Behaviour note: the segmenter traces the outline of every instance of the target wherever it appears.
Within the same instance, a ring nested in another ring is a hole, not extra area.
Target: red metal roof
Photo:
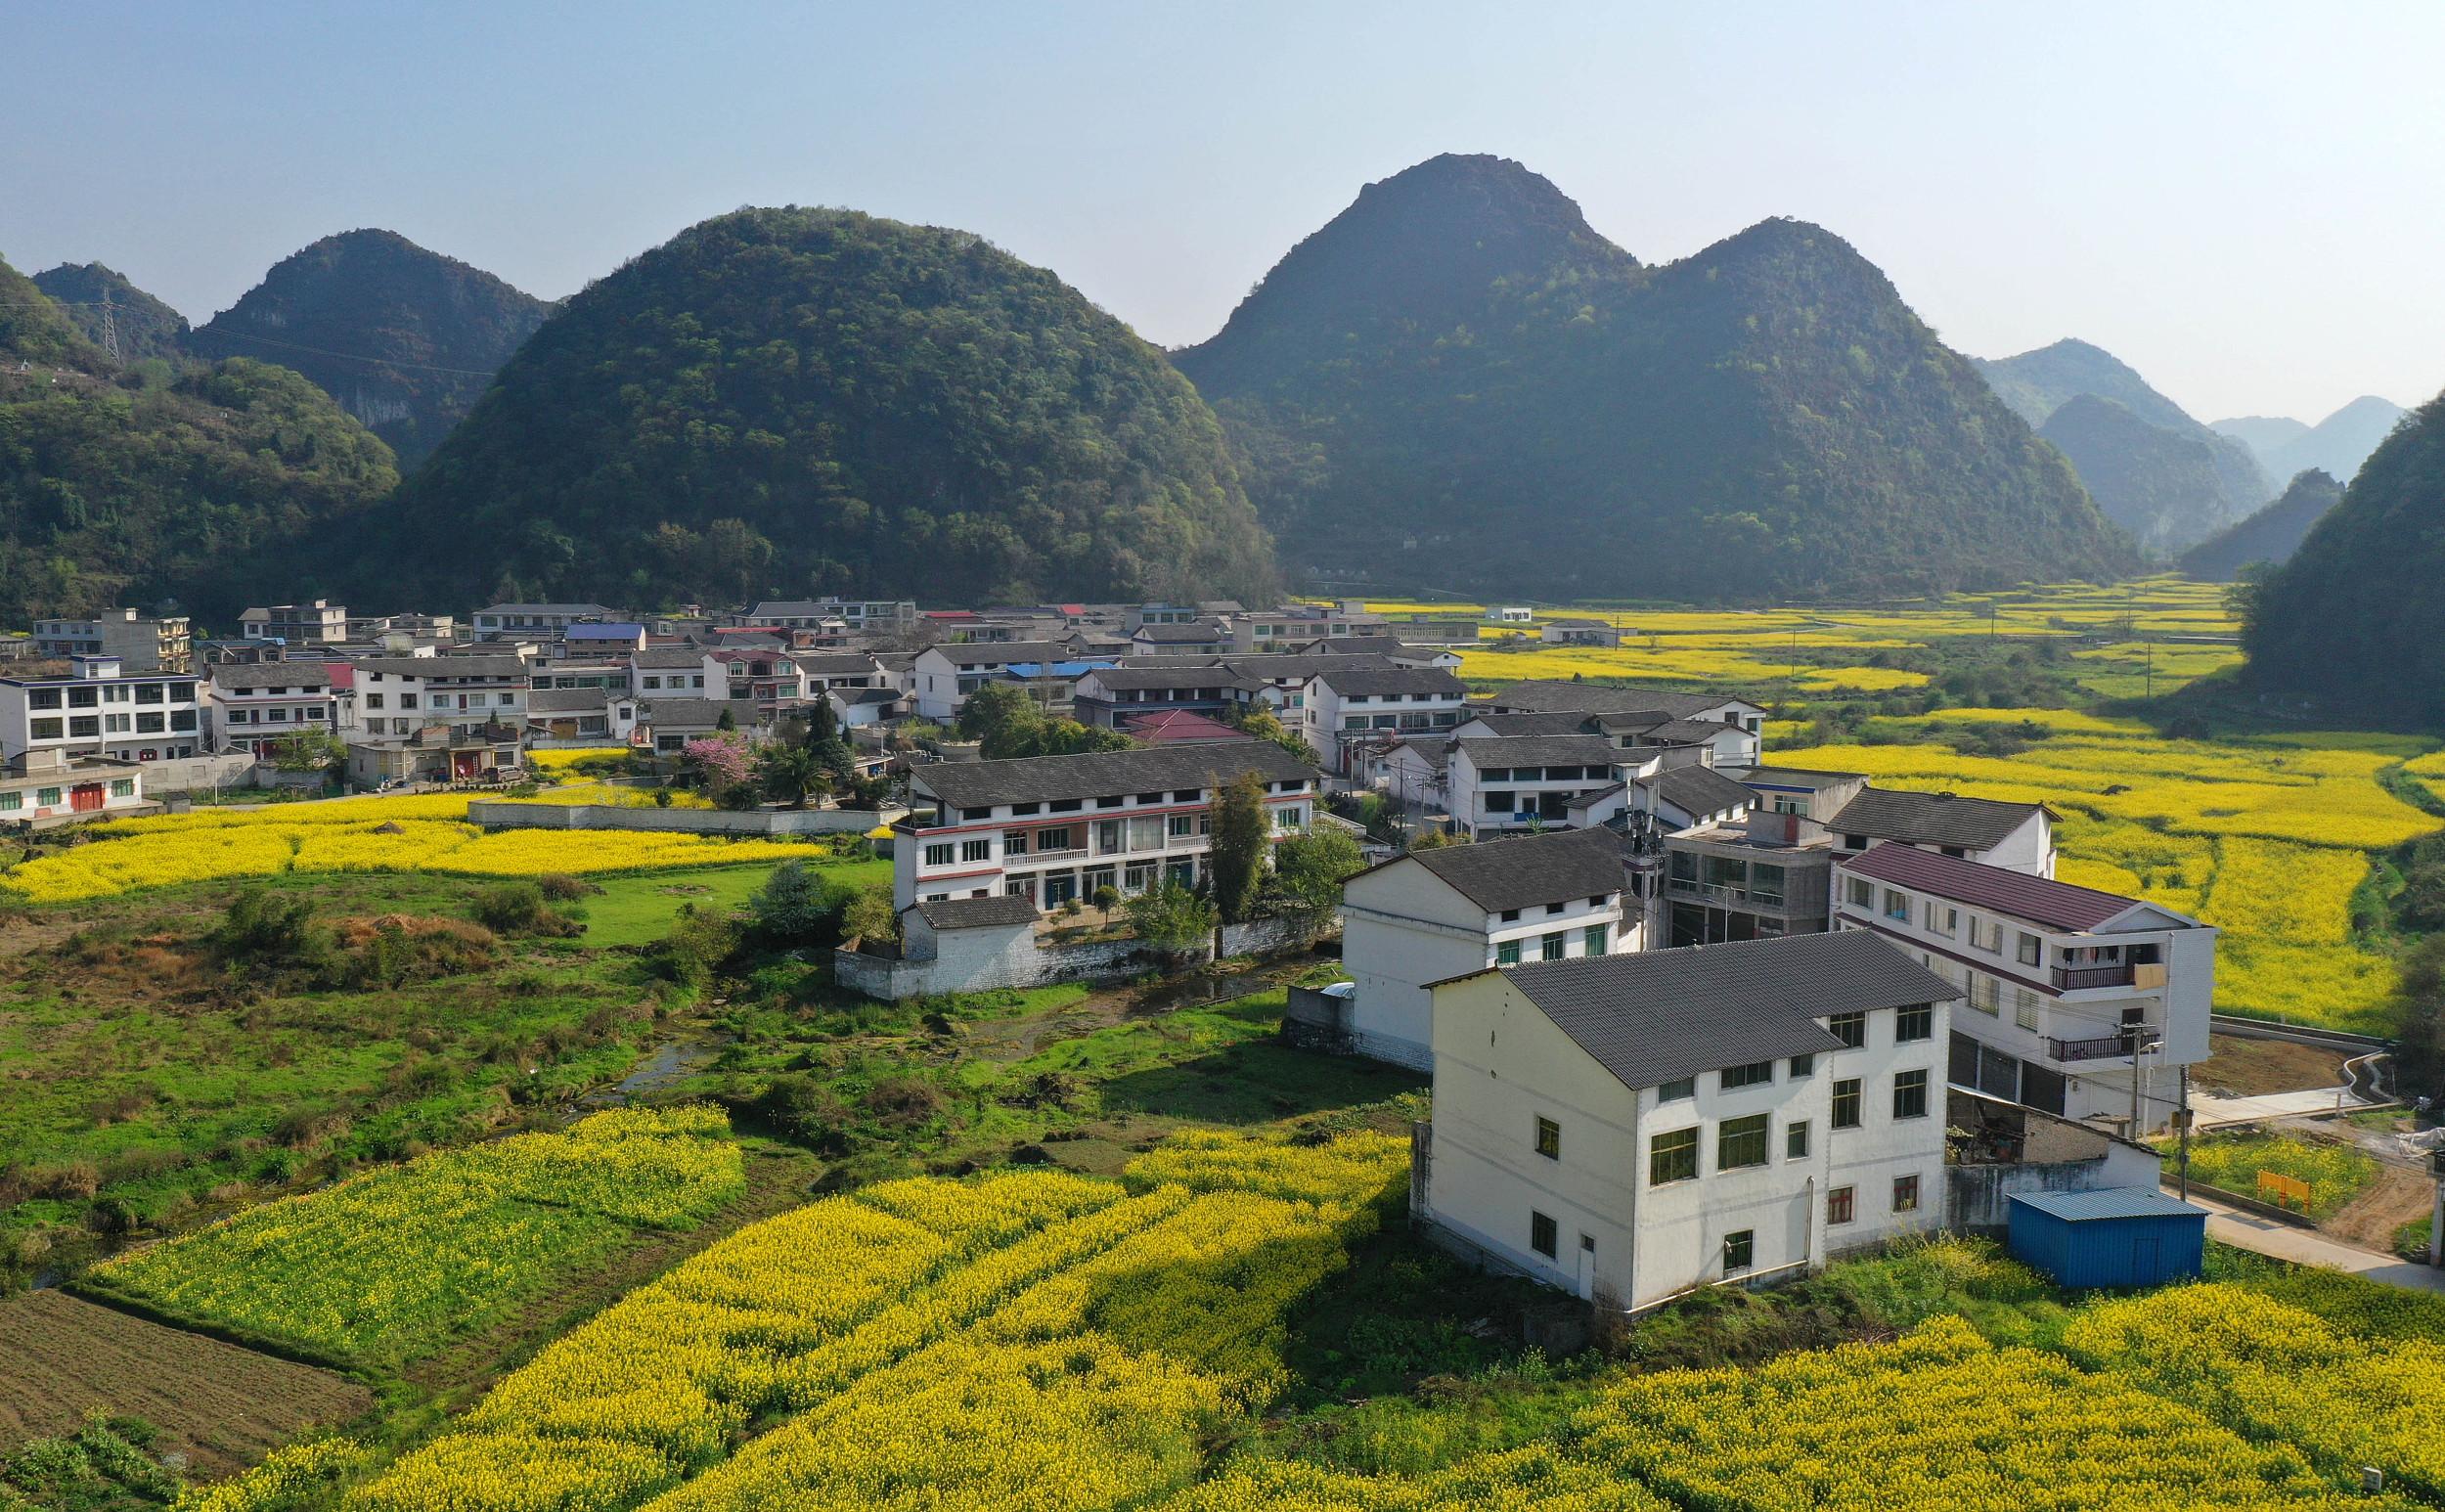
[[[1888,841],[1840,865],[1853,872],[2062,930],[2091,930],[2135,906],[2135,900]]]
[[[354,689],[354,663],[342,660],[324,663],[329,676],[330,685],[333,690],[348,690]]]

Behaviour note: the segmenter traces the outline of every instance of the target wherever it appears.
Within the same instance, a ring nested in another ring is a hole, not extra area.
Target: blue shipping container
[[[2008,1247],[2012,1256],[2071,1288],[2152,1286],[2201,1275],[2206,1211],[2147,1187],[2126,1187],[2088,1191],[2017,1194],[2010,1196]]]

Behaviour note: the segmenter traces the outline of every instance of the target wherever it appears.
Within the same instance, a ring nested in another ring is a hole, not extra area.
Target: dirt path
[[[2423,1174],[2401,1166],[2385,1165],[2377,1182],[2320,1225],[2322,1231],[2338,1240],[2380,1252],[2391,1252],[2394,1233],[2401,1225],[2429,1214],[2434,1184]]]

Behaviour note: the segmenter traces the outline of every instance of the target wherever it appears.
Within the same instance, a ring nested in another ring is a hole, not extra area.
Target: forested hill
[[[2323,470],[2306,469],[2293,478],[2284,494],[2255,513],[2187,551],[2180,559],[2181,568],[2191,576],[2208,581],[2230,581],[2253,561],[2280,564],[2289,559],[2313,526],[2342,496],[2344,486]]]
[[[2294,556],[2250,595],[2244,633],[2250,681],[2271,700],[2363,727],[2412,727],[2445,732],[2445,595],[2436,590],[2445,579],[2445,396],[2418,410],[2372,454],[2334,507],[2312,528]]]
[[[1159,352],[1056,278],[964,232],[906,225],[851,212],[796,208],[744,210],[697,225],[572,297],[501,373],[492,390],[403,491],[368,580],[401,601],[466,602],[508,594],[648,602],[699,598],[728,600],[835,589],[920,596],[933,602],[1268,594],[1274,583],[1270,549],[1238,484],[1214,415]]]
[[[2178,551],[2254,511],[2273,497],[2278,488],[2248,445],[2200,423],[2113,355],[2086,341],[2067,339],[2010,358],[1972,361],[2002,399],[2047,438],[2063,445],[2080,475],[2107,514],[2156,551]],[[2139,423],[2122,423],[2093,401],[2115,405]],[[2083,397],[2092,402],[2055,424],[2065,409]]]
[[[125,276],[98,262],[81,265],[63,264],[34,275],[33,284],[54,301],[87,340],[98,345],[104,340],[106,318],[101,301],[110,300],[109,324],[114,327],[119,354],[125,363],[155,358],[175,363],[189,360],[189,322],[177,310],[133,285]]]
[[[21,624],[38,615],[173,599],[227,627],[247,595],[283,587],[279,566],[316,523],[369,507],[397,482],[392,453],[313,384],[292,372],[241,359],[172,371],[163,363],[113,367],[30,281],[0,261],[0,623]],[[264,562],[265,577],[249,581],[240,563]]]
[[[2354,399],[2313,426],[2289,418],[2247,417],[2216,422],[2211,427],[2247,445],[2271,476],[2289,477],[2306,468],[2324,470],[2346,484],[2406,413],[2400,406],[2378,396],[2364,395]]]
[[[275,265],[257,287],[193,334],[192,344],[202,355],[246,357],[292,368],[319,383],[411,465],[430,452],[473,404],[493,374],[539,326],[552,307],[490,274],[381,230],[356,230],[320,240]]]
[[[1365,190],[1352,207],[1287,254],[1211,340],[1176,355],[1229,424],[1251,491],[1273,528],[1323,571],[1382,584],[1571,598],[1629,595],[1728,599],[1937,590],[2117,572],[2131,560],[2128,543],[2102,518],[2066,465],[1912,314],[1879,271],[1830,232],[1793,221],[1768,221],[1676,264],[1648,270],[1596,235],[1555,186],[1517,163],[1486,156],[1441,156]]]

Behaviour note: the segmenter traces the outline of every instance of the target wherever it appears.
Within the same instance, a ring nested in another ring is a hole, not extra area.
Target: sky
[[[330,232],[378,225],[556,298],[702,218],[746,204],[827,204],[972,230],[1059,275],[1162,345],[1202,340],[1287,247],[1348,205],[1361,185],[1447,150],[1516,157],[1578,200],[1595,228],[1648,263],[1675,260],[1774,214],[1815,221],[1852,242],[1956,350],[1996,357],[2075,335],[2110,349],[2202,421],[2248,413],[2319,418],[2363,392],[2413,405],[2445,388],[2445,7],[2430,0],[1999,3],[1637,4],[1114,3],[584,4],[0,0],[0,255],[28,274],[62,261],[105,261],[199,322],[232,303],[279,258]]]

